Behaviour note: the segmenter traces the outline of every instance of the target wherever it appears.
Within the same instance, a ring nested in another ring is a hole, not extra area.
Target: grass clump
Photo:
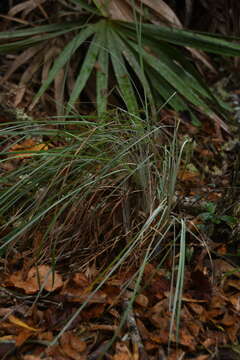
[[[66,324],[53,343],[59,338],[98,290],[121,266],[134,269],[135,288],[123,319],[125,319],[140,288],[145,265],[154,259],[161,263],[167,254],[180,243],[181,252],[177,282],[177,291],[173,301],[173,317],[180,314],[181,293],[183,284],[185,236],[184,220],[181,225],[182,231],[176,231],[179,227],[179,221],[172,213],[175,203],[175,187],[184,147],[187,141],[180,146],[177,141],[176,128],[155,125],[149,126],[141,119],[128,114],[116,112],[103,122],[96,122],[91,117],[87,117],[33,121],[29,119],[19,122],[10,122],[1,125],[1,166],[5,172],[1,182],[0,200],[2,205],[0,212],[2,226],[1,253],[8,255],[23,251],[32,253],[32,264],[49,263],[66,273],[76,271],[86,271],[92,264],[97,269],[99,277],[90,296]],[[176,236],[170,241],[165,239],[171,230]],[[35,144],[27,147],[31,138]]]
[[[171,140],[163,126],[145,129],[144,122],[134,118],[126,120],[127,114],[120,116],[115,115],[107,121],[99,124],[88,117],[82,117],[80,121],[73,118],[63,121],[56,119],[52,121],[30,121],[1,124],[2,159],[1,164],[5,171],[1,187],[1,206],[2,231],[6,233],[1,242],[1,250],[21,245],[24,249],[27,244],[38,257],[49,259],[50,254],[60,261],[70,256],[73,249],[81,265],[86,265],[91,258],[127,244],[135,237],[148,217],[161,218],[161,227],[168,224],[174,199],[174,192],[177,173],[180,163],[175,134]],[[25,145],[30,139],[35,145],[29,147]],[[149,230],[152,220],[144,226]],[[41,240],[36,243],[36,237]],[[43,144],[40,148],[36,144]],[[158,214],[154,213],[158,207]]]

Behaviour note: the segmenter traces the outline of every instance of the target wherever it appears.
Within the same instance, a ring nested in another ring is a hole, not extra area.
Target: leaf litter
[[[209,149],[208,140],[214,130],[208,123],[204,124],[201,130],[183,122],[180,134],[184,134],[185,129],[190,127],[195,139],[193,163],[187,169],[183,166],[180,172],[177,192],[178,203],[175,211],[184,212],[189,224],[190,236],[188,246],[194,252],[186,266],[178,336],[175,324],[173,334],[168,334],[172,317],[171,298],[174,289],[169,276],[172,268],[171,259],[167,258],[164,265],[159,269],[157,260],[147,264],[144,270],[141,288],[128,312],[125,325],[120,327],[121,317],[128,304],[126,300],[132,291],[124,285],[133,277],[134,269],[130,271],[127,266],[108,280],[98,291],[94,290],[99,282],[97,269],[88,268],[83,272],[76,271],[67,275],[52,269],[51,265],[41,264],[34,267],[29,258],[29,266],[16,267],[20,259],[7,259],[8,271],[1,275],[0,312],[2,319],[0,323],[0,353],[2,358],[15,359],[16,353],[22,360],[54,359],[61,360],[75,360],[104,358],[117,360],[136,359],[157,359],[160,355],[164,359],[189,359],[202,360],[214,358],[214,349],[218,348],[219,352],[229,346],[231,351],[236,352],[240,331],[240,288],[239,284],[240,270],[235,263],[225,256],[229,251],[230,244],[226,241],[224,251],[222,242],[226,239],[216,238],[217,229],[224,228],[224,221],[216,222],[213,230],[209,230],[208,226],[199,215],[206,204],[219,204],[225,195],[225,190],[230,183],[226,153],[222,151],[222,138],[212,138],[213,147]],[[10,151],[20,151],[20,161],[31,161],[31,153],[44,150],[45,144],[38,144],[33,138],[10,147]],[[87,301],[87,305],[82,310],[56,344],[52,344],[53,339],[82,304]],[[212,188],[209,184],[210,180],[218,185]],[[210,205],[207,210],[215,211],[215,206]],[[116,336],[116,341],[111,345],[112,336]],[[194,234],[202,237],[202,241],[196,238]],[[220,159],[224,165],[218,168]],[[21,151],[29,151],[27,156]],[[206,240],[208,249],[203,245]],[[198,141],[204,136],[204,141]]]

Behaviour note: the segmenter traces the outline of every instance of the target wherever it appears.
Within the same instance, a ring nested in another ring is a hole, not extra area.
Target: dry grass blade
[[[55,58],[59,55],[61,50],[57,47],[53,45],[49,49],[44,55],[44,60],[42,72],[42,83],[47,80],[50,69]]]
[[[64,87],[65,77],[65,73],[64,69],[61,69],[57,75],[54,80],[54,94],[57,112],[57,114],[58,116],[63,115],[63,111],[64,95]]]
[[[40,51],[43,47],[43,45],[42,44],[35,47],[32,47],[24,51],[24,52],[17,56],[15,60],[12,64],[9,69],[4,76],[1,81],[1,83],[7,81],[12,74],[21,66],[26,63]]]
[[[28,0],[18,4],[10,9],[9,14],[10,16],[14,16],[19,13],[22,12],[23,12],[22,17],[24,18],[32,11],[40,5],[44,3],[46,0]]]
[[[33,62],[29,64],[29,65],[22,75],[18,86],[21,91],[17,93],[14,104],[16,105],[14,106],[18,106],[21,102],[25,93],[26,88],[26,84],[32,79],[34,75],[38,70],[41,63],[42,58],[43,54],[41,53],[36,56],[35,57]]]

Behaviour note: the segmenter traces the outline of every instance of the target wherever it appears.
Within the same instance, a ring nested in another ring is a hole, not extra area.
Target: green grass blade
[[[173,332],[174,324],[176,320],[176,337],[177,343],[179,340],[180,316],[182,299],[182,297],[184,282],[185,263],[186,251],[186,225],[183,219],[181,219],[181,229],[180,240],[179,259],[177,276],[175,293],[174,295],[172,307],[172,315],[169,333],[169,343],[170,343]]]

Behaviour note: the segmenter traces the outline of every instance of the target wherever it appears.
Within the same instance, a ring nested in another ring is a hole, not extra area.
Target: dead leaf
[[[113,357],[113,360],[133,360],[132,354],[131,353],[128,348],[126,344],[122,342],[117,342],[116,347],[116,353]]]
[[[235,295],[231,295],[229,298],[229,300],[234,307],[237,312],[240,312],[240,295],[238,294],[233,294]]]
[[[22,289],[28,294],[32,294],[38,292],[42,285],[46,291],[51,292],[57,290],[63,286],[63,281],[61,276],[57,272],[53,272],[50,266],[46,265],[41,265],[37,267],[31,268],[27,275],[27,279],[23,281],[23,275],[21,271],[15,273],[10,276],[8,281],[14,286]]]
[[[140,306],[145,308],[148,307],[149,300],[148,299],[145,295],[141,294],[140,294],[136,297],[135,302],[136,304],[140,305]]]
[[[85,288],[89,286],[90,284],[86,276],[82,273],[75,273],[72,279],[76,285],[77,285],[82,288]]]
[[[81,354],[86,348],[86,343],[80,340],[77,336],[70,332],[65,332],[62,336],[60,340],[61,350],[68,356],[72,359],[75,360],[85,360],[86,356],[82,354]]]
[[[116,20],[133,22],[132,8],[126,2],[117,0],[109,0],[106,7],[105,0],[99,0],[99,3],[101,3],[102,9],[106,12],[107,12],[111,19]]]
[[[179,177],[180,180],[183,181],[196,182],[196,180],[199,184],[200,178],[200,174],[198,172],[182,171],[184,172],[180,172]]]
[[[20,3],[14,6],[12,6],[8,14],[11,16],[15,16],[17,14],[21,12],[23,12],[22,18],[25,18],[27,14],[46,1],[47,0],[39,0],[36,2],[31,0],[27,0],[27,1],[20,2]]]
[[[30,152],[28,153],[23,153],[15,154],[16,157],[18,157],[22,159],[27,158],[32,156],[34,154],[29,153],[31,152],[45,151],[48,150],[48,146],[47,145],[43,143],[37,144],[35,140],[32,139],[28,139],[22,142],[23,143],[17,144],[12,146],[9,151],[12,152],[16,152],[25,151]]]
[[[39,330],[29,326],[29,325],[24,322],[13,315],[9,315],[8,319],[9,321],[10,322],[16,325],[29,331],[34,332],[39,331]]]
[[[196,349],[197,343],[194,336],[190,334],[190,332],[186,329],[180,329],[179,334],[179,340],[180,344],[186,346],[192,351],[194,351]]]
[[[160,17],[161,18],[165,20],[171,25],[173,25],[178,28],[182,28],[182,25],[178,18],[172,9],[162,0],[142,0],[140,1],[149,7],[157,13]]]
[[[221,277],[225,274],[223,273],[233,273],[231,274],[237,277],[240,278],[240,272],[233,266],[224,260],[220,259],[216,259],[214,260],[213,261],[213,267],[215,276],[220,277]]]
[[[16,346],[19,347],[23,345],[27,339],[28,339],[32,336],[33,332],[31,331],[24,330],[22,331],[17,335],[16,340]]]
[[[225,286],[231,287],[236,289],[239,290],[240,290],[240,284],[239,280],[234,279],[230,279],[226,282]]]
[[[105,304],[98,304],[91,306],[91,308],[82,312],[82,317],[85,321],[89,321],[90,319],[99,318],[103,313],[105,309]]]

